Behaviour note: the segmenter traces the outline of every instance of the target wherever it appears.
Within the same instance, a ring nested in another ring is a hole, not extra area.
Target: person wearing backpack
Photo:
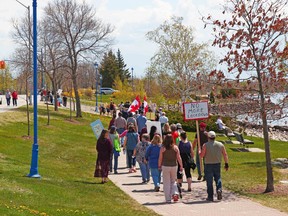
[[[135,168],[136,163],[135,156],[133,159],[133,153],[136,146],[139,141],[139,136],[135,129],[134,125],[130,124],[132,125],[129,125],[128,131],[125,137],[123,147],[123,152],[127,151],[127,159],[129,171],[129,173],[136,172],[136,166]]]
[[[142,140],[136,146],[133,153],[133,157],[136,157],[136,161],[138,162],[140,168],[142,179],[142,183],[147,183],[151,180],[150,179],[149,165],[145,157],[146,151],[148,147],[149,145],[150,147],[149,136],[147,133],[142,135]]]
[[[109,133],[109,138],[112,144],[113,148],[112,154],[110,156],[110,172],[112,172],[112,168],[113,158],[114,156],[114,165],[113,170],[114,168],[114,174],[118,174],[118,170],[117,172],[118,166],[118,158],[120,155],[121,148],[120,143],[120,139],[115,126],[111,126]]]

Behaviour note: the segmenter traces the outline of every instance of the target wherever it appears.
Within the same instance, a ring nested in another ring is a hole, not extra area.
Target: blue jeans
[[[120,154],[120,153],[114,150],[114,154],[113,152],[114,156],[114,172],[117,172],[118,166],[118,158]]]
[[[109,171],[112,172],[113,165],[112,167],[113,161],[113,156],[114,158],[114,172],[117,171],[118,167],[118,158],[120,154],[119,152],[115,151],[115,150],[114,148],[110,156],[110,167]]]
[[[208,198],[213,199],[213,177],[216,184],[216,190],[222,190],[221,172],[221,164],[219,163],[217,164],[205,164],[205,175],[207,188]]]
[[[148,181],[150,180],[149,165],[148,163],[141,162],[140,164],[139,162],[140,172],[141,170],[142,180],[144,181]]]
[[[155,187],[160,187],[161,177],[161,171],[157,168],[150,168],[151,172],[152,179]]]
[[[116,130],[119,135],[120,135],[126,130],[123,128],[119,128],[117,129]],[[123,146],[124,141],[124,137],[122,137],[121,136],[120,141],[121,146]]]
[[[196,166],[197,168],[198,176],[202,176],[200,165],[200,160],[198,152],[198,148],[197,146],[196,160]],[[204,167],[204,163],[202,163],[203,165]],[[205,171],[204,169],[204,173],[205,175]],[[203,162],[203,159],[202,160]]]
[[[128,168],[131,168],[135,166],[136,164],[136,159],[131,157],[134,155],[133,154],[133,150],[127,150],[127,154],[128,164]]]

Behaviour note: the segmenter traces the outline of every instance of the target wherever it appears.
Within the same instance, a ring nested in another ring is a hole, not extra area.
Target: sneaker
[[[157,185],[154,189],[155,192],[159,192],[160,191],[160,187],[158,186]]]
[[[116,171],[114,171],[114,174],[118,174],[118,172]]]
[[[179,200],[179,196],[176,194],[175,193],[172,197],[174,202],[177,202]]]
[[[217,200],[222,200],[222,190],[217,190]]]
[[[206,198],[206,201],[213,202],[213,198],[208,198],[210,197]]]
[[[202,178],[202,175],[199,175],[197,179],[199,182]]]
[[[143,179],[142,184],[146,184],[147,182],[148,181],[144,180]]]
[[[203,181],[206,181],[205,175],[203,178]]]
[[[191,188],[188,188],[188,192],[191,192],[192,191]]]
[[[167,205],[168,204],[171,204],[171,200],[166,200]]]

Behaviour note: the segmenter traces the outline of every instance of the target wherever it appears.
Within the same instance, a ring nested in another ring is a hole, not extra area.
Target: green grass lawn
[[[25,176],[29,173],[33,138],[26,138],[27,126],[24,107],[19,110],[0,114],[0,135],[1,139],[0,152],[0,216],[11,215],[51,215],[55,216],[72,215],[155,215],[155,213],[139,204],[124,193],[111,182],[104,185],[100,184],[100,179],[93,178],[96,157],[95,148],[96,140],[89,124],[98,118],[98,116],[83,113],[83,118],[69,121],[69,112],[61,110],[57,112],[50,111],[52,116],[48,127],[44,107],[39,107],[39,174],[43,177],[40,179],[32,179]],[[109,119],[105,117],[100,117],[106,127]]]

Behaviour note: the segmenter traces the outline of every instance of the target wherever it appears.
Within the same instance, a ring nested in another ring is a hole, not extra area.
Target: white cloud
[[[157,49],[156,45],[146,39],[145,34],[149,31],[153,30],[166,20],[167,20],[173,15],[184,17],[184,24],[191,26],[195,29],[195,39],[200,42],[211,39],[211,33],[207,30],[202,29],[204,25],[200,19],[199,11],[204,15],[211,13],[217,15],[221,10],[220,3],[224,3],[224,0],[147,0],[143,1],[139,0],[124,0],[120,1],[104,0],[85,0],[85,2],[94,6],[96,10],[96,15],[104,21],[115,26],[115,31],[113,34],[116,40],[116,44],[112,47],[115,49],[120,49],[129,68],[134,67],[138,77],[143,74],[149,60],[153,55]],[[18,18],[27,15],[27,10],[14,0],[10,0],[5,2],[4,6],[0,8],[0,41],[1,46],[0,53],[0,59],[8,58],[15,46],[11,38],[9,33],[12,29],[10,21],[12,17]],[[44,6],[51,1],[45,0],[38,0],[38,17],[40,19]],[[32,13],[32,0],[20,0],[23,4],[31,6],[31,15]],[[76,0],[80,3],[83,0]]]

